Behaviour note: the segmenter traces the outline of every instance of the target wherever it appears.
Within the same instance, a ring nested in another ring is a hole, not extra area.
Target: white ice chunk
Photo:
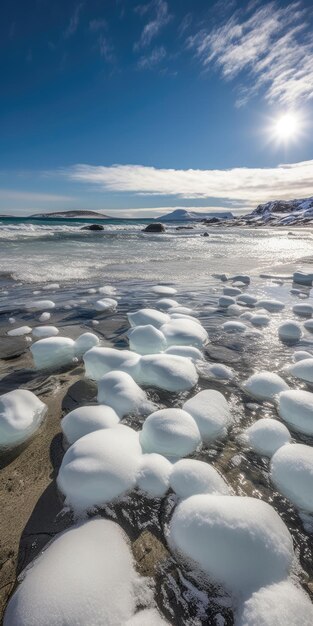
[[[313,491],[312,487],[313,467],[313,447],[302,444],[291,444],[280,447],[271,459],[270,474],[271,478],[277,489],[297,507],[309,513],[313,513]]]
[[[233,304],[228,307],[227,308],[227,314],[230,316],[237,316],[237,317],[241,316],[242,312],[242,307],[241,307],[237,304]]]
[[[119,423],[119,418],[118,416],[112,407],[104,405],[97,405],[93,406],[82,406],[68,413],[61,421],[61,427],[67,442],[71,445],[77,440],[93,431],[114,427],[115,425]]]
[[[278,300],[272,299],[260,299],[262,300],[258,300],[256,307],[258,308],[262,308],[270,312],[276,312],[280,311],[285,307],[284,303]]]
[[[199,374],[201,378],[208,380],[217,380],[221,381],[230,380],[234,378],[234,371],[230,367],[220,363],[210,363],[206,361],[202,361],[201,363],[198,362],[196,366]]]
[[[242,333],[246,331],[247,330],[247,326],[243,323],[238,321],[227,321],[229,322],[225,322],[222,326],[223,331],[227,332],[228,333]]]
[[[30,391],[23,389],[16,389],[0,396],[0,448],[10,448],[20,444],[28,439],[38,428],[47,410],[47,406],[42,402]]]
[[[228,404],[226,399],[219,391],[208,389],[200,392],[183,404],[183,409],[191,415],[197,423],[201,436],[204,441],[211,441],[219,437],[225,436],[227,428],[231,421],[231,416]]]
[[[42,338],[55,336],[59,334],[59,331],[57,327],[50,325],[46,325],[48,326],[38,326],[34,328],[33,327],[32,334],[36,337]]]
[[[179,319],[186,319],[190,321],[194,322],[200,325],[202,325],[201,324],[200,320],[193,316],[184,314],[182,313],[177,313],[176,310],[177,306],[175,309],[175,312],[170,314],[171,321],[172,320]]]
[[[198,375],[195,367],[192,361],[188,358],[181,356],[164,353],[163,354],[142,356],[140,360],[138,369],[132,374],[138,384],[160,388],[169,391],[175,392],[188,390],[195,386],[198,380]]]
[[[208,335],[205,329],[200,325],[186,319],[179,319],[173,320],[161,326],[161,330],[165,337],[169,346],[172,345],[186,345],[201,348],[208,342]]]
[[[154,453],[149,454],[143,454],[140,462],[137,480],[137,485],[141,491],[145,492],[149,497],[161,497],[165,494],[169,487],[169,479],[172,468],[170,461],[160,454]]]
[[[26,335],[32,332],[32,328],[26,325],[7,331],[9,332],[6,333],[10,336],[21,336]]]
[[[112,370],[121,370],[131,374],[134,377],[133,373],[138,366],[139,365],[140,357],[134,352],[126,350],[119,350],[112,348],[100,347],[96,347],[87,351],[84,355],[84,359],[86,374],[86,376],[96,381],[100,379],[103,375]]]
[[[223,585],[226,589],[240,593],[246,593],[259,588],[264,585],[279,581],[287,575],[293,561],[293,548],[292,539],[286,526],[273,508],[268,504],[258,499],[247,497],[204,495],[195,495],[181,502],[175,510],[169,526],[169,545],[180,555],[198,564],[199,569],[212,580]]]
[[[313,319],[309,319],[309,320],[304,321],[303,326],[304,324],[305,329],[309,331],[311,333],[313,333]]]
[[[170,477],[170,486],[180,499],[184,499],[197,494],[215,494],[228,495],[231,491],[222,477],[212,465],[202,461],[191,459],[183,459],[176,462],[173,467]]]
[[[158,308],[167,310],[168,309],[179,307],[179,303],[177,301],[170,298],[160,298],[156,303],[156,304],[158,307]]]
[[[179,306],[170,307],[168,310],[168,312],[171,316],[172,313],[186,315],[193,316],[195,312],[194,310],[188,307],[178,305]]]
[[[236,300],[233,297],[224,295],[220,297],[218,301],[218,306],[224,308],[226,308],[232,305],[236,304]]]
[[[131,327],[142,326],[150,324],[157,328],[159,328],[164,324],[170,321],[170,316],[167,314],[157,310],[153,309],[145,308],[147,309],[141,309],[135,312],[131,313],[126,313]]]
[[[295,430],[310,436],[313,436],[313,393],[303,390],[288,390],[290,391],[285,391],[279,394],[277,408],[280,417],[286,422]]]
[[[282,391],[289,389],[288,384],[278,375],[272,372],[266,371],[262,371],[252,375],[244,382],[243,387],[244,391],[250,395],[260,400],[273,400],[276,395]]]
[[[43,312],[39,317],[38,319],[40,322],[44,322],[48,321],[51,317],[51,313],[47,312]]]
[[[167,286],[159,285],[155,285],[157,286],[152,287],[151,291],[154,293],[156,293],[162,295],[175,295],[177,292],[178,291],[174,288]]]
[[[7,608],[4,621],[4,626],[66,626],[112,626],[129,623],[136,610],[136,597],[135,592],[138,576],[135,571],[131,551],[125,534],[117,523],[103,519],[92,519],[82,524],[72,527],[55,538],[26,571],[25,576],[12,597]]]
[[[311,317],[313,313],[313,308],[312,304],[300,303],[298,303],[294,305],[292,309],[294,313],[300,316],[307,317],[307,316]]]
[[[312,286],[313,278],[313,273],[307,273],[300,271],[295,271],[293,275],[293,281],[296,283],[305,285]]]
[[[8,320],[10,324],[15,324],[16,320],[14,317],[9,317]]]
[[[310,353],[304,350],[296,350],[293,354],[293,359],[296,363],[297,362],[304,359],[311,358],[313,357],[313,355]]]
[[[87,332],[81,335],[75,340],[74,351],[76,356],[82,357],[85,352],[98,345],[99,345],[100,341],[97,335],[93,333]]]
[[[237,297],[237,303],[242,304],[249,306],[254,306],[257,302],[257,298],[254,296],[250,294],[242,294]]]
[[[237,626],[312,626],[313,622],[313,607],[309,598],[300,587],[296,587],[289,579],[281,582],[262,588],[254,593],[243,605],[242,610],[236,622]]]
[[[179,346],[173,345],[175,346],[171,346],[165,350],[165,354],[169,354],[181,356],[192,359],[194,362],[198,360],[202,360],[205,358],[204,357],[202,353],[198,348],[191,346]]]
[[[223,289],[223,295],[227,296],[231,296],[231,297],[240,295],[242,292],[240,291],[242,290],[236,287],[226,286]]]
[[[106,312],[115,311],[118,305],[118,304],[117,300],[110,298],[104,298],[97,301],[96,300],[95,306],[96,310]]]
[[[117,291],[115,287],[110,285],[107,285],[100,287],[99,290],[98,290],[100,294],[110,296],[116,294],[116,290]]]
[[[144,452],[156,452],[168,457],[181,457],[186,456],[194,452],[201,442],[201,437],[196,423],[189,413],[181,409],[170,408],[156,411],[149,416],[144,422],[140,436],[140,442]]]
[[[52,368],[68,364],[72,362],[75,355],[74,347],[75,343],[72,339],[64,337],[48,337],[50,338],[41,339],[34,343],[30,348],[36,368],[39,369]]]
[[[159,353],[165,350],[167,346],[166,338],[161,330],[156,328],[150,324],[142,326],[137,326],[128,330],[129,345],[129,349],[142,355],[147,354]]]
[[[313,357],[303,359],[288,367],[288,372],[295,377],[305,381],[311,383],[313,382]]]
[[[300,324],[294,321],[290,320],[285,320],[278,328],[278,334],[280,341],[293,342],[299,341],[302,336],[302,329]]]
[[[250,319],[251,324],[256,327],[264,327],[269,325],[270,321],[270,317],[266,315],[262,314],[254,314],[256,315],[252,315],[252,317]]]
[[[121,371],[115,371],[113,370],[104,375],[98,382],[98,402],[112,407],[120,418],[129,414],[146,414],[154,410],[155,405],[149,402],[145,393],[128,373]]]
[[[76,512],[83,512],[96,506],[100,506],[127,492],[135,486],[141,453],[141,449],[137,433],[129,427],[119,424],[114,427],[92,432],[77,440],[65,453],[59,472],[57,480],[58,487],[65,496],[65,502]]]
[[[51,309],[55,308],[55,304],[53,301],[49,300],[41,300],[37,301],[33,301],[29,303],[26,305],[26,309],[39,311],[40,310]]]
[[[285,425],[274,419],[268,418],[261,418],[243,432],[240,436],[241,441],[250,447],[256,452],[261,455],[264,455],[270,457],[283,445],[290,442],[291,438],[290,434]],[[282,392],[286,394],[290,392]]]

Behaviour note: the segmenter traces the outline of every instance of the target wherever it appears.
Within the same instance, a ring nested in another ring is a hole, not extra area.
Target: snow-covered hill
[[[109,219],[110,216],[100,212],[89,210],[69,210],[67,211],[63,211],[46,213],[42,213],[32,214],[30,217],[38,219],[57,218],[82,218]]]
[[[239,217],[232,221],[232,225],[246,225],[244,224],[259,226],[265,225],[278,226],[298,225],[313,224],[313,197],[302,199],[296,199],[288,201],[282,200],[272,201],[264,204],[260,204],[257,208],[250,213]]]
[[[161,216],[156,219],[156,221],[166,222],[169,221],[180,221],[201,220],[210,218],[215,217],[223,219],[229,219],[233,218],[233,214],[230,212],[208,212],[206,213],[198,211],[191,211],[183,209],[176,209],[171,212]]]

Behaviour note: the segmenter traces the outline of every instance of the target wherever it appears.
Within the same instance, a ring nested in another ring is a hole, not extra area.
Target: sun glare
[[[295,139],[298,135],[300,131],[300,123],[298,118],[296,114],[292,113],[286,113],[277,119],[274,124],[274,129],[273,127],[275,138],[278,140],[285,142]]]

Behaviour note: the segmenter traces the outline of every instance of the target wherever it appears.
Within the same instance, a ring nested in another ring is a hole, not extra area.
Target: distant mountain
[[[95,211],[89,210],[69,210],[67,211],[63,211],[44,213],[38,213],[30,215],[29,217],[38,219],[55,218],[86,218],[105,219],[109,219],[112,217],[103,213]]]
[[[252,212],[241,216],[231,221],[231,225],[246,225],[261,226],[265,225],[276,226],[286,226],[311,224],[313,227],[313,197],[302,199],[296,199],[288,201],[282,200],[273,201],[258,205]]]
[[[171,212],[156,218],[156,221],[166,222],[169,221],[182,221],[199,220],[208,219],[213,217],[223,219],[230,219],[234,217],[231,212],[207,212],[207,213],[195,211],[191,211],[183,209],[176,209]]]

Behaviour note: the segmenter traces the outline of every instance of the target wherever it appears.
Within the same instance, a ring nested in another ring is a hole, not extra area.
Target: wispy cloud
[[[301,2],[296,1],[284,6],[280,6],[272,2],[255,6],[255,3],[250,3],[246,11],[238,10],[227,21],[212,29],[204,29],[188,39],[188,46],[195,51],[204,68],[216,67],[221,73],[223,78],[227,80],[238,78],[240,85],[240,91],[237,104],[242,105],[252,96],[263,90],[266,98],[270,103],[277,102],[290,106],[299,101],[313,99],[313,42],[309,20]]]
[[[98,47],[100,54],[104,59],[107,63],[113,63],[115,62],[115,58],[114,49],[113,45],[109,42],[108,38],[101,34],[98,39]]]
[[[125,192],[143,195],[158,195],[175,196],[188,199],[193,198],[214,198],[253,204],[274,199],[290,199],[294,197],[309,196],[313,194],[313,160],[309,161],[282,165],[271,168],[236,168],[225,170],[193,170],[161,169],[139,165],[115,165],[107,167],[103,166],[77,165],[63,172],[70,180],[94,185],[100,189],[117,192]]]
[[[94,19],[89,21],[89,30],[93,32],[96,32],[100,30],[107,28],[107,21],[104,19]]]
[[[140,57],[137,64],[138,68],[144,70],[148,69],[152,69],[160,63],[166,58],[166,50],[164,46],[160,46],[153,49],[150,54]]]
[[[85,3],[81,2],[77,4],[71,17],[68,25],[65,31],[64,32],[64,38],[68,38],[74,35],[77,30],[79,23],[81,11],[82,11],[84,4]]]
[[[178,33],[180,37],[182,37],[190,27],[192,22],[192,15],[191,13],[187,13],[182,20],[178,28]]]
[[[154,15],[153,18],[146,23],[142,31],[139,41],[134,46],[135,51],[149,46],[151,42],[168,23],[171,19],[172,16],[169,14],[167,1],[163,0],[153,0],[149,4],[141,6],[141,10],[139,12],[137,6],[136,8],[141,16],[146,14],[148,12],[153,11]]]

